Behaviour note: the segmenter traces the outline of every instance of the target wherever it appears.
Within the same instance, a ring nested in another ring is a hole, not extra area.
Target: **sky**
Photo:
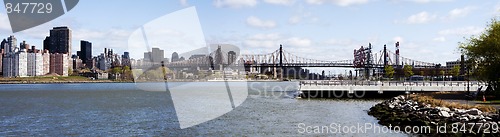
[[[132,33],[143,25],[159,17],[184,9],[192,7],[196,8],[203,35],[207,44],[231,44],[239,47],[244,54],[261,54],[273,52],[282,44],[285,50],[301,57],[330,61],[352,59],[354,50],[372,43],[374,53],[382,50],[385,44],[390,51],[395,51],[394,43],[399,41],[401,56],[421,61],[445,64],[445,62],[459,59],[458,45],[467,38],[481,34],[489,22],[500,15],[500,2],[487,0],[467,1],[463,0],[296,0],[172,0],[127,1],[119,0],[108,0],[104,1],[90,0],[81,0],[76,7],[62,16],[49,22],[21,32],[12,33],[5,8],[0,8],[0,38],[5,38],[14,34],[19,41],[24,40],[31,45],[42,48],[43,39],[48,35],[50,28],[58,26],[69,26],[73,32],[73,55],[79,50],[80,40],[87,40],[93,42],[93,56],[103,53],[104,48],[112,48],[116,52],[121,54],[125,51],[137,52],[127,46],[128,40]],[[170,57],[173,52],[183,49],[165,49],[165,57]],[[140,52],[132,57],[137,59],[143,53]]]

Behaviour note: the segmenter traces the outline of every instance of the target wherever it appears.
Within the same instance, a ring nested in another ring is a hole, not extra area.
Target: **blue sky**
[[[196,7],[206,41],[210,44],[233,44],[241,48],[243,53],[267,53],[276,50],[282,43],[286,50],[300,56],[324,60],[337,60],[352,59],[352,53],[354,49],[372,43],[375,51],[380,51],[386,43],[389,49],[394,51],[394,43],[400,40],[402,56],[418,60],[443,64],[447,61],[459,59],[459,55],[457,50],[458,42],[464,41],[464,37],[480,34],[489,21],[500,14],[500,2],[484,0],[472,1],[444,0],[290,0],[207,0],[197,1],[191,0],[151,1],[138,1],[108,0],[104,1],[90,0],[81,0],[73,10],[58,18],[34,28],[13,34],[20,40],[25,40],[38,48],[42,47],[43,40],[53,26],[67,25],[73,30],[73,52],[79,51],[79,39],[90,40],[94,46],[94,55],[102,52],[104,47],[109,47],[118,52],[128,51],[127,46],[127,40],[131,33],[140,26],[158,17],[192,6]],[[0,8],[0,37],[5,38],[12,33],[4,8]],[[171,53],[177,49],[166,49],[166,57],[170,57]]]

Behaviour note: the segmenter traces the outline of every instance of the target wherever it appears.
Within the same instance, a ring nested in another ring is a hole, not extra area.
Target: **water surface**
[[[366,113],[369,108],[383,100],[337,99],[297,99],[293,98],[296,83],[290,82],[249,82],[249,97],[239,106],[233,110],[217,118],[192,127],[182,129],[178,128],[175,112],[172,108],[167,98],[169,98],[167,92],[156,92],[144,91],[135,87],[134,83],[97,83],[75,84],[24,84],[0,85],[0,136],[97,136],[102,135],[125,136],[137,135],[156,136],[219,136],[223,135],[238,136],[260,136],[264,135],[291,136],[306,135],[377,136],[390,136],[386,134],[373,134],[373,130],[368,130],[368,133],[355,134],[351,133],[316,133],[300,133],[304,130],[299,126],[329,126],[333,123],[344,126],[355,126],[367,123],[377,123],[377,120]],[[198,90],[213,84],[213,82],[198,83]],[[406,136],[406,134],[389,134],[392,136]],[[287,92],[277,91],[279,89],[287,89]],[[186,83],[168,83],[173,85]],[[281,88],[271,88],[277,86]]]

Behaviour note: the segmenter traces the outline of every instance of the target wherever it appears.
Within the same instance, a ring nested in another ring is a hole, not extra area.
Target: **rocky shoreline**
[[[466,109],[440,107],[438,106],[434,107],[429,104],[418,102],[406,96],[397,96],[374,106],[369,110],[368,114],[374,116],[379,120],[379,124],[387,126],[410,127],[430,127],[430,133],[418,133],[416,134],[435,136],[488,136],[500,136],[500,128],[499,130],[500,121],[498,112],[484,112],[476,108]]]

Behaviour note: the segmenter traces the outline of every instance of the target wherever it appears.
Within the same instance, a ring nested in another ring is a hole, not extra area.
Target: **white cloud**
[[[294,0],[264,0],[264,2],[272,4],[283,5],[291,5],[296,1]]]
[[[424,3],[439,2],[450,2],[454,0],[406,0],[409,1],[419,3]]]
[[[289,23],[292,24],[298,24],[302,19],[302,17],[300,16],[293,16],[289,18]]]
[[[228,7],[233,8],[250,7],[255,7],[253,6],[257,5],[257,0],[214,0],[214,5],[217,7]]]
[[[403,43],[405,42],[403,38],[401,36],[397,36],[395,37],[394,37],[392,42],[394,43],[398,42]]]
[[[476,35],[481,33],[484,29],[479,27],[469,26],[470,27],[466,27],[450,29],[442,30],[437,33],[440,35],[457,35],[461,36],[466,35]]]
[[[277,33],[271,33],[267,34],[258,34],[251,36],[250,36],[245,40],[244,41],[244,45],[249,47],[253,49],[254,48],[260,48],[275,49],[281,44],[288,47],[307,47],[312,45],[312,41],[311,40],[307,38],[295,37],[285,37]]]
[[[251,17],[248,17],[246,21],[247,25],[258,28],[273,28],[277,26],[276,22],[271,20],[262,20],[254,16],[249,16]]]
[[[494,5],[493,9],[492,9],[489,11],[492,16],[499,17],[500,15],[500,2],[497,2],[496,5]]]
[[[319,5],[322,4],[326,3],[330,3],[340,6],[344,7],[348,6],[355,5],[365,4],[369,2],[369,0],[306,0],[306,3],[311,4]]]
[[[430,22],[436,19],[437,17],[437,15],[428,13],[429,12],[424,11],[410,16],[406,19],[405,23],[412,24],[422,24]]]
[[[184,6],[188,6],[189,4],[188,5],[187,0],[180,0],[181,5]]]
[[[273,33],[269,34],[257,34],[249,37],[244,41],[244,45],[250,47],[251,49],[256,48],[271,48],[275,47],[280,44],[279,41],[281,39],[281,35],[280,35],[276,33]]]
[[[440,42],[445,42],[446,40],[446,38],[442,36],[438,37],[437,37],[433,39],[433,41]]]
[[[289,18],[288,21],[291,24],[299,24],[299,23],[304,21],[312,23],[317,22],[319,19],[316,17],[311,15],[311,13],[299,13],[301,14],[294,15]]]
[[[450,11],[449,10],[449,15],[448,15],[450,19],[456,19],[454,18],[464,17],[466,16],[471,12],[477,8],[469,6],[467,7],[461,8],[457,8]]]
[[[312,41],[310,39],[304,38],[295,37],[291,37],[291,38],[286,39],[284,43],[286,45],[292,46],[303,47],[307,47],[312,45]]]
[[[317,22],[319,19],[313,15],[312,14],[311,12],[307,12],[304,10],[304,6],[300,5],[296,13],[290,17],[289,16],[288,23],[291,24],[299,24],[299,23],[304,21],[308,22],[313,23]]]

